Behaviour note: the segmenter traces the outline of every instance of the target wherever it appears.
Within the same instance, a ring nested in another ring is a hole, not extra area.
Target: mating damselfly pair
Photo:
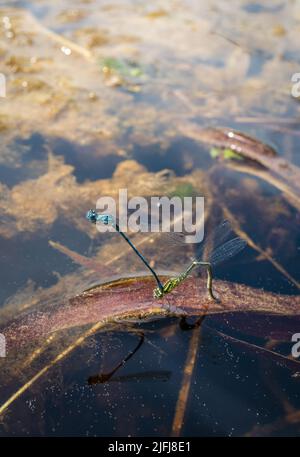
[[[204,267],[207,272],[207,288],[210,298],[215,300],[217,299],[213,292],[212,284],[213,278],[212,268],[239,253],[246,245],[246,241],[239,237],[228,239],[232,230],[229,221],[225,220],[216,228],[210,236],[206,237],[204,241],[201,245],[201,249],[183,272],[177,276],[169,279],[163,284],[160,280],[157,274],[146,259],[127,236],[120,228],[117,220],[108,214],[98,213],[92,209],[87,212],[86,217],[89,221],[95,224],[99,223],[112,226],[123,238],[129,245],[146,266],[153,276],[158,286],[153,291],[154,298],[159,299],[172,291],[187,278],[194,268],[198,266]]]

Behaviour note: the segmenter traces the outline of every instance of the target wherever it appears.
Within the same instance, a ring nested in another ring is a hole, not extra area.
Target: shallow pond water
[[[101,195],[117,196],[118,189],[127,187],[129,195],[203,195],[210,226],[229,218],[235,232],[248,240],[248,247],[233,260],[216,268],[215,278],[290,297],[291,307],[300,288],[299,193],[254,163],[216,160],[210,145],[196,140],[182,130],[186,122],[203,127],[227,127],[241,131],[274,147],[278,156],[299,167],[299,99],[292,96],[291,76],[299,71],[298,39],[300,24],[300,9],[297,2],[235,0],[231,1],[173,0],[155,2],[86,0],[66,1],[0,1],[0,72],[6,76],[6,98],[0,98],[0,251],[1,290],[0,329],[5,333],[8,324],[23,313],[48,312],[98,282],[143,272],[140,262],[113,233],[103,237],[83,217]],[[291,355],[291,335],[300,332],[299,317],[259,313],[259,304],[252,310],[207,315],[199,327],[183,329],[179,318],[167,317],[144,323],[126,322],[89,333],[90,324],[63,327],[37,342],[29,341],[26,350],[0,359],[0,436],[244,436],[298,436],[300,428],[299,367]],[[181,271],[191,252],[174,251],[164,244],[155,246],[145,240],[143,250],[160,270]],[[143,334],[143,344],[106,383],[97,382],[97,376],[112,371],[140,342]],[[98,273],[82,266],[89,258],[99,263]],[[185,399],[182,392],[187,385],[189,393]]]

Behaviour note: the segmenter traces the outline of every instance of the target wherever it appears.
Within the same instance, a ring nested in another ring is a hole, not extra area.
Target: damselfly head
[[[86,219],[95,224],[98,222],[103,224],[104,225],[113,225],[114,221],[114,218],[109,214],[104,214],[98,213],[94,210],[90,209],[86,214]]]
[[[157,299],[162,298],[163,296],[163,291],[160,287],[156,287],[153,292],[153,297]]]
[[[90,209],[86,214],[86,219],[95,224],[97,221],[97,214],[95,210]]]

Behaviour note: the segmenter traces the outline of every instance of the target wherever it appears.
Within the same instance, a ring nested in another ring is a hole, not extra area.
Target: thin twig
[[[185,413],[191,385],[191,381],[195,365],[197,353],[201,335],[201,327],[198,328],[194,329],[190,342],[183,374],[183,378],[181,387],[177,401],[175,411],[172,427],[171,436],[176,437],[180,437],[183,425]]]

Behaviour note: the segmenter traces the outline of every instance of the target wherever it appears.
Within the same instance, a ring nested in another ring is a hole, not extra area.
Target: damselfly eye
[[[97,215],[95,211],[93,210],[89,210],[86,214],[86,216],[87,220],[88,220],[93,223],[96,223],[97,221]]]
[[[162,292],[160,288],[155,288],[153,292],[154,299],[155,298],[161,298],[163,296]]]

